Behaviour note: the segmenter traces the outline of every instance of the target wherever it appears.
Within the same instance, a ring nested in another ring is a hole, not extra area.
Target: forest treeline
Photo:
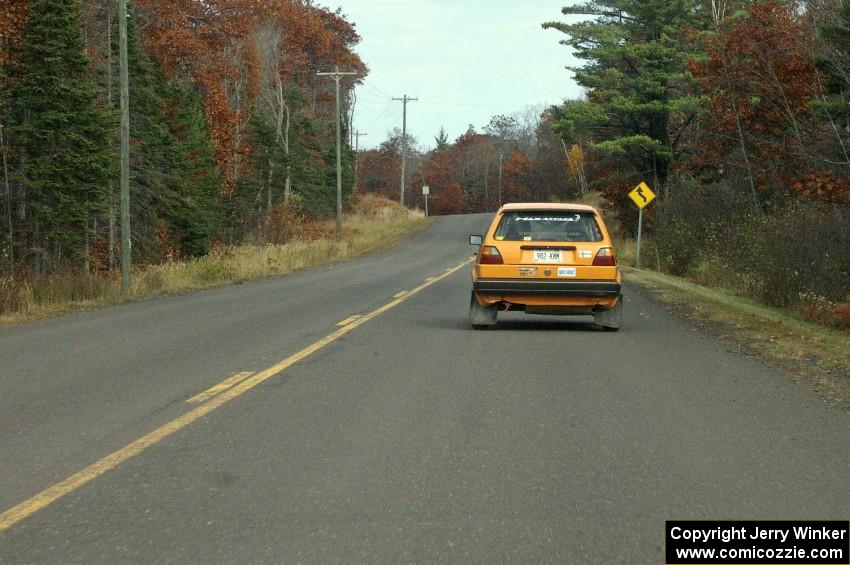
[[[302,0],[130,0],[128,21],[131,106],[131,183],[133,260],[140,265],[171,258],[203,255],[218,244],[235,245],[263,237],[263,231],[281,232],[268,224],[273,218],[283,222],[303,213],[318,219],[335,211],[335,115],[333,82],[315,72],[339,67],[365,76],[367,69],[354,50],[360,39],[353,25],[343,15]],[[116,267],[120,252],[116,221],[118,205],[118,44],[117,3],[113,0],[0,0],[0,182],[3,212],[0,233],[0,275],[43,276],[65,270],[105,271]],[[353,155],[347,144],[343,155],[344,191],[350,194],[353,177]],[[343,87],[343,108],[350,117],[352,80]]]
[[[542,25],[581,61],[571,70],[586,96],[557,106],[511,116],[496,116],[482,131],[471,130],[452,143],[438,133],[434,151],[414,153],[409,183],[429,185],[436,213],[495,210],[499,203],[521,200],[573,200],[590,191],[602,194],[608,214],[631,235],[638,213],[626,194],[641,181],[647,181],[660,197],[647,211],[651,241],[648,264],[659,269],[732,289],[773,305],[796,308],[814,320],[850,326],[850,4],[847,0],[594,0],[563,8],[565,20]],[[398,185],[398,131],[380,147],[363,155],[358,187],[392,196]]]
[[[593,0],[563,8],[564,21],[543,23],[546,32],[572,50],[580,65],[551,80],[564,81],[571,72],[586,94],[580,99],[492,118],[482,129],[471,127],[455,141],[436,131],[432,150],[418,151],[416,140],[395,131],[376,148],[356,156],[351,148],[351,117],[356,107],[353,87],[368,71],[354,50],[361,38],[345,16],[302,0],[130,0],[130,35],[132,251],[136,265],[203,255],[220,246],[285,239],[298,233],[298,218],[331,216],[335,205],[334,82],[315,73],[337,67],[359,73],[343,85],[343,192],[347,202],[354,191],[398,199],[402,151],[408,156],[406,203],[423,208],[421,185],[431,186],[431,211],[440,214],[492,211],[501,203],[523,200],[568,200],[601,193],[608,214],[626,235],[633,232],[636,212],[625,194],[641,180],[651,184],[660,197],[647,211],[650,266],[738,291],[770,304],[797,308],[812,318],[831,323],[843,305],[850,306],[850,0]],[[120,252],[117,221],[118,151],[118,29],[114,0],[0,0],[0,279],[43,277],[64,271],[91,273],[115,269]]]

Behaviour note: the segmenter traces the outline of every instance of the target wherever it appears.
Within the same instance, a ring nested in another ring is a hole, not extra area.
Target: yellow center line
[[[365,315],[276,364],[236,383],[202,404],[69,477],[0,514],[0,532],[4,531],[59,499],[115,468],[124,462],[215,410],[226,403],[240,396],[366,323],[386,312],[461,269],[470,263],[470,259],[439,276],[430,278],[418,287]]]
[[[404,290],[400,292],[396,294],[395,294],[393,298],[401,298],[401,297],[406,295],[408,292],[407,290]]]
[[[359,315],[354,315],[338,323],[337,325],[342,327],[346,326],[350,324],[361,317],[361,315],[357,314]]]
[[[241,372],[235,374],[221,382],[210,388],[187,400],[186,403],[195,404],[201,403],[218,394],[221,392],[230,388],[239,382],[254,374],[253,372]]]

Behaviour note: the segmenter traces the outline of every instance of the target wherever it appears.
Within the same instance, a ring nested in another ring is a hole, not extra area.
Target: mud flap
[[[604,310],[600,312],[594,313],[594,322],[605,330],[608,331],[618,331],[622,325],[623,309],[623,295],[621,294],[615,307],[608,310]]]
[[[487,307],[482,307],[476,300],[474,293],[472,293],[470,302],[469,319],[472,326],[477,329],[488,327],[493,327],[497,325],[498,307],[494,305]]]

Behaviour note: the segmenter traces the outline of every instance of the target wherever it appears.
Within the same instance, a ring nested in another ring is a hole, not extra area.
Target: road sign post
[[[636,268],[640,268],[640,259],[642,232],[642,220],[644,208],[654,200],[656,196],[649,186],[644,182],[642,182],[628,194],[631,199],[639,209],[638,228],[636,248],[635,264]]]
[[[636,255],[635,260],[636,268],[640,268],[641,241],[642,239],[642,224],[643,208],[639,208],[639,213],[638,230],[636,246]]]
[[[430,192],[430,188],[426,185],[422,187],[422,193],[424,197],[425,205],[425,214],[427,218],[429,214],[428,205],[428,199]]]

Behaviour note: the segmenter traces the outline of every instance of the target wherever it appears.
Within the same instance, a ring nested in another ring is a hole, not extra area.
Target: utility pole
[[[354,178],[354,189],[356,190],[358,186],[359,160],[359,140],[361,136],[367,136],[368,134],[364,132],[360,132],[359,130],[353,133],[355,140],[355,155]]]
[[[501,147],[499,150],[499,165],[498,188],[498,202],[500,208],[502,205],[502,181],[503,159],[503,153]]]
[[[0,155],[2,155],[2,163],[6,202],[6,218],[8,230],[9,244],[9,272],[14,279],[15,270],[14,247],[14,239],[12,202],[11,189],[9,179],[9,172],[7,158],[7,151],[3,131],[4,125],[0,122]]]
[[[116,208],[114,187],[110,178],[109,210],[108,225],[109,223],[108,244],[108,270],[111,271],[116,267],[115,255],[116,233]],[[109,110],[112,111],[114,107],[113,94],[114,83],[113,76],[113,63],[114,59],[112,45],[113,16],[111,8],[107,13],[107,59],[108,63],[107,68],[107,105]],[[110,139],[110,149],[114,149],[114,145]]]
[[[394,100],[403,102],[403,132],[401,152],[401,172],[400,195],[400,202],[403,207],[405,203],[405,183],[406,161],[406,150],[407,142],[406,127],[407,103],[411,101],[418,101],[418,98],[411,98],[404,94],[403,98],[392,98]]]
[[[120,200],[121,248],[121,287],[124,292],[128,291],[131,283],[132,261],[130,214],[129,167],[130,122],[129,107],[128,37],[127,20],[127,0],[118,0],[119,6],[119,43],[120,75],[120,110],[121,116],[120,125],[121,149]]]
[[[337,232],[341,234],[342,228],[342,183],[341,172],[342,168],[341,161],[341,131],[340,88],[340,80],[345,76],[355,76],[357,72],[341,72],[337,66],[334,72],[317,72],[317,76],[328,76],[335,80],[336,86],[336,146],[337,168]]]

